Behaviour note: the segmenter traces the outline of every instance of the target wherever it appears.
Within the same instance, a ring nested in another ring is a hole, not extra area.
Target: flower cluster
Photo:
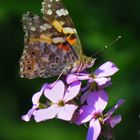
[[[30,118],[33,116],[36,122],[39,122],[51,119],[56,118],[72,122],[78,125],[87,124],[88,122],[89,126],[87,136],[87,140],[96,140],[100,136],[105,137],[107,130],[112,128],[121,121],[121,115],[117,115],[113,116],[115,110],[119,108],[124,102],[124,100],[120,99],[113,108],[106,112],[104,112],[108,102],[108,95],[105,88],[111,85],[111,76],[117,72],[118,68],[111,62],[106,62],[98,68],[95,72],[91,73],[83,72],[85,73],[77,73],[69,74],[66,78],[62,80],[58,80],[53,83],[49,84],[44,84],[39,92],[35,93],[32,98],[32,104],[33,102],[32,108],[28,111],[26,115],[22,116],[23,121],[30,121]]]

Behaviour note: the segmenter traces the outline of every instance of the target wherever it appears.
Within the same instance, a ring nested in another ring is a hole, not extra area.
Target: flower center
[[[96,82],[91,82],[93,83],[90,83],[89,91],[96,91],[98,88]]]
[[[95,74],[91,74],[91,76],[94,80],[96,77],[96,75]]]
[[[94,112],[94,117],[95,119],[99,119],[101,117],[101,113],[100,112],[96,112],[95,114]]]
[[[64,106],[65,104],[63,100],[62,100],[58,102],[58,106]]]

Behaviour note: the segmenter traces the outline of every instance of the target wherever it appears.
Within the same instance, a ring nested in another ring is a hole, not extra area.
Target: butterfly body
[[[79,72],[87,68],[92,66],[94,63],[94,59],[86,56],[84,55],[83,54],[80,41],[75,28],[69,15],[68,16],[68,12],[64,7],[61,1],[55,0],[44,0],[43,4],[42,2],[43,10],[42,8],[43,18],[38,16],[31,12],[26,12],[28,13],[24,14],[22,19],[24,31],[25,31],[25,40],[24,38],[25,45],[22,56],[20,60],[20,76],[26,78],[32,79],[38,77],[46,78],[55,76],[60,75],[63,70],[63,74],[67,74],[69,73],[78,71]]]

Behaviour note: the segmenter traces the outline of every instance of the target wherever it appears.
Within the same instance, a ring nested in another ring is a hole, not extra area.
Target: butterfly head
[[[88,57],[84,55],[82,55],[82,58],[74,63],[73,67],[72,68],[71,73],[80,72],[84,71],[85,69],[90,68],[94,65],[96,58]]]
[[[83,62],[86,68],[90,68],[94,65],[96,58],[95,58],[84,56]]]

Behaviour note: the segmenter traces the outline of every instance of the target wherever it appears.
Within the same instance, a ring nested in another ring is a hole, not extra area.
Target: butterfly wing
[[[20,76],[23,77],[31,79],[38,77],[46,78],[59,75],[64,69],[66,74],[69,69],[71,69],[73,64],[78,60],[79,60],[82,52],[80,42],[76,31],[66,9],[64,7],[61,1],[55,0],[44,0],[43,4],[42,2],[43,8],[42,10],[43,14],[43,18],[40,17],[36,15],[31,12],[27,12],[27,14],[23,15],[23,20],[22,18],[25,34],[25,47],[20,62]]]
[[[80,58],[83,54],[80,40],[78,36],[78,35],[71,18],[68,11],[65,7],[61,0],[44,0],[42,3],[42,7],[41,11],[43,14],[43,18],[51,24],[60,32],[64,34],[63,35],[67,38],[67,40],[71,45],[78,55],[79,59],[82,59]],[[59,23],[61,23],[61,27],[60,25]]]

